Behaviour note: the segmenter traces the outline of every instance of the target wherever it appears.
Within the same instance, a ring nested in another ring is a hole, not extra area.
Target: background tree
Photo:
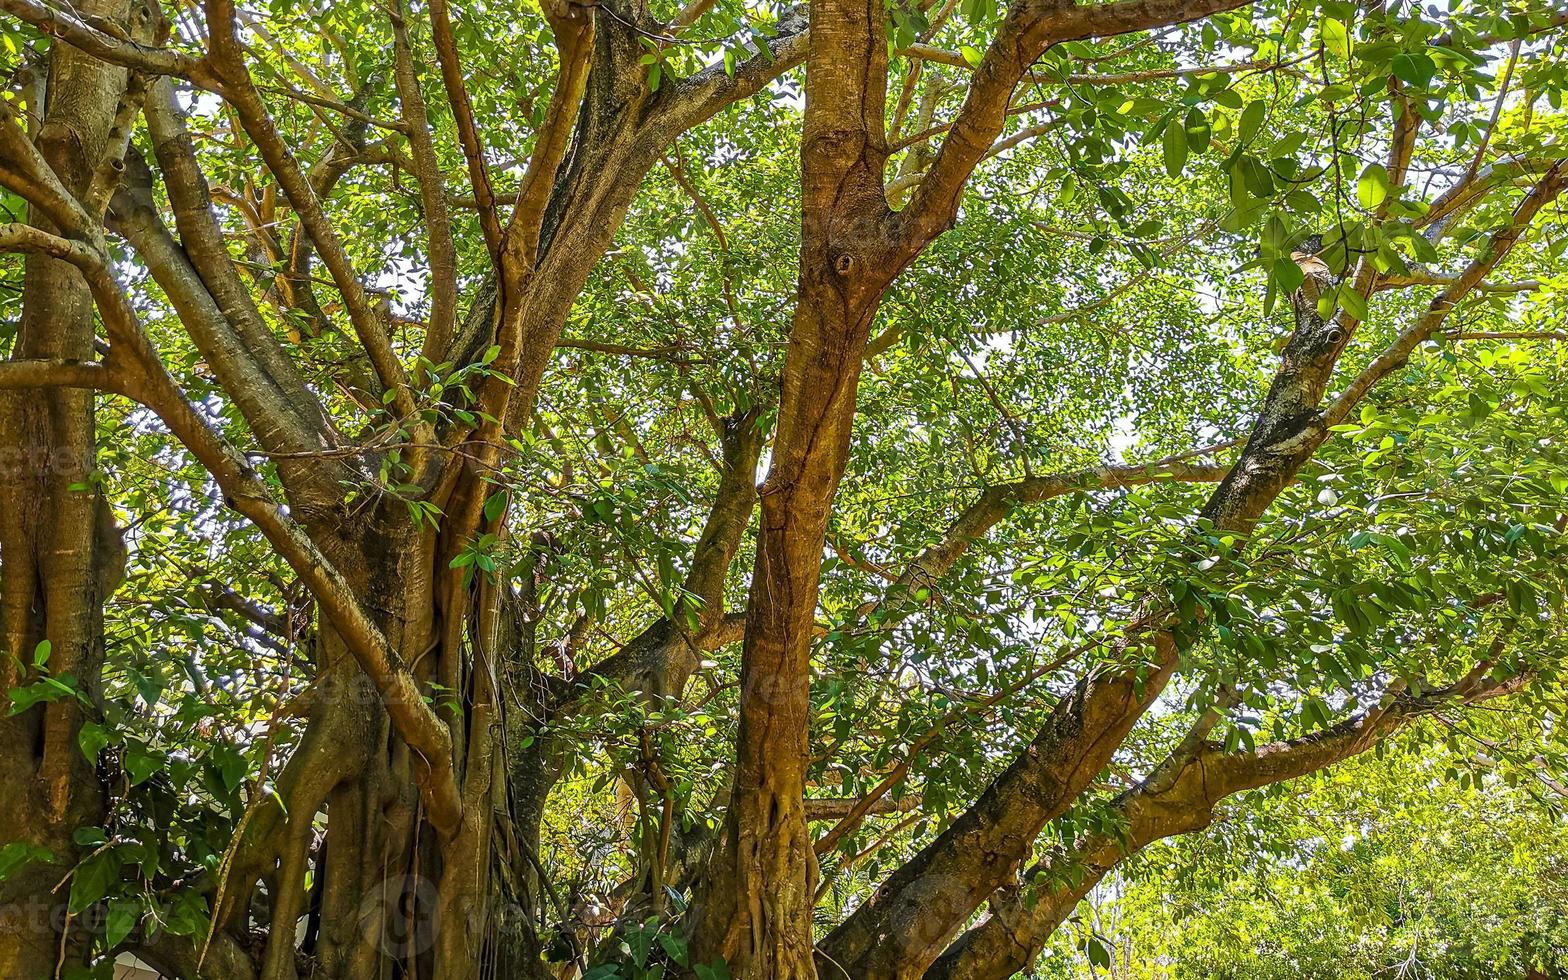
[[[618,0],[533,7],[372,4],[70,8],[38,0],[0,0],[13,59],[0,131],[10,292],[0,569],[7,661],[0,973],[100,975],[125,950],[177,977],[552,976],[1007,977],[1028,969],[1092,889],[1157,840],[1200,831],[1245,795],[1437,730],[1428,719],[1511,706],[1490,761],[1559,735],[1564,493],[1560,264],[1562,11],[1512,6],[1279,5],[1203,0],[765,6],[700,0],[678,11]]]

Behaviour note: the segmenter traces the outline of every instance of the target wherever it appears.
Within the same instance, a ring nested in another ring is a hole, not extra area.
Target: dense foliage
[[[0,0],[7,77],[0,127],[0,552],[0,905],[0,975],[106,977],[122,953],[186,978],[511,977],[1511,977],[1568,969],[1568,746],[1561,731],[1568,560],[1568,230],[1556,198],[1567,180],[1568,10],[1511,0],[1435,4],[1194,0],[747,3],[294,3]]]

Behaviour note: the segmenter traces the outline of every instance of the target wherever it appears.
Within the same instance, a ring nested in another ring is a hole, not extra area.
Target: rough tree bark
[[[965,182],[1003,127],[1011,94],[1032,63],[1053,43],[1077,37],[1119,33],[1186,20],[1240,4],[1240,0],[1211,0],[1194,4],[1133,2],[1089,7],[1032,2],[1015,5],[978,68],[965,104],[930,168],[902,212],[890,210],[885,183],[887,54],[884,4],[814,0],[811,13],[801,165],[802,239],[795,312],[782,377],[782,399],[772,465],[762,493],[762,523],[747,612],[735,781],[724,836],[703,887],[694,924],[698,960],[722,956],[738,978],[816,976],[811,910],[816,865],[802,810],[809,718],[810,650],[825,532],[834,494],[843,474],[855,412],[855,395],[872,321],[888,285],[956,218]],[[934,958],[951,929],[929,937],[934,950],[910,958],[885,946],[887,960],[910,964]],[[972,886],[976,906],[989,891],[981,880]],[[1129,728],[1139,712],[1124,712]]]
[[[700,892],[694,947],[700,963],[723,957],[732,975],[742,978],[814,977],[812,918],[815,867],[803,806],[809,716],[810,654],[824,539],[833,497],[846,465],[859,376],[870,326],[883,292],[900,268],[892,252],[893,217],[883,192],[886,53],[882,4],[821,0],[812,3],[802,153],[802,237],[796,307],[783,369],[779,420],[770,469],[761,491],[761,517],[743,649],[736,769],[724,835]]]
[[[96,773],[77,747],[77,731],[95,713],[103,653],[102,604],[122,574],[123,548],[108,505],[95,481],[94,391],[77,387],[0,392],[0,708],[10,708],[10,689],[36,680],[43,671],[56,678],[73,677],[86,701],[63,698],[0,719],[0,841],[19,841],[47,849],[53,856],[0,883],[0,975],[20,977],[50,976],[60,956],[76,959],[77,942],[61,947],[57,931],[66,927],[59,909],[46,897],[78,855],[73,829],[100,823],[104,798]],[[41,119],[33,119],[32,136],[47,163],[73,193],[87,195],[127,88],[127,71],[61,45],[47,59]],[[78,270],[57,258],[31,254],[25,261],[22,314],[12,358],[91,361],[94,338],[93,300]],[[124,19],[130,8],[121,0],[99,0],[84,5],[84,13]],[[34,653],[43,640],[51,645],[45,661],[36,668]],[[35,210],[29,219],[40,228],[52,228],[48,218]]]

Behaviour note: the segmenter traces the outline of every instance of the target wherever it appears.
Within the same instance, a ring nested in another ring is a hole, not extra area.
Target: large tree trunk
[[[102,601],[121,575],[124,551],[108,508],[94,480],[94,394],[91,390],[53,388],[0,393],[0,654],[0,706],[10,707],[9,690],[36,681],[41,673],[74,679],[87,701],[67,698],[29,708],[0,722],[0,843],[23,842],[49,849],[53,861],[32,864],[0,884],[0,901],[7,927],[0,931],[0,975],[18,978],[52,976],[59,956],[76,959],[82,945],[73,938],[62,945],[58,933],[66,924],[62,895],[51,891],[77,857],[73,829],[102,823],[103,797],[95,770],[78,747],[79,726],[96,711],[103,654]],[[28,107],[45,118],[33,134],[42,153],[68,188],[83,193],[91,180],[126,85],[126,73],[63,45],[52,47],[44,106]],[[79,273],[66,262],[30,255],[25,264],[22,316],[12,358],[92,359],[94,332],[93,301]],[[99,0],[84,5],[84,14],[124,16],[124,0]],[[40,642],[51,645],[46,661],[34,666]],[[35,213],[32,222],[48,228],[47,220]]]
[[[826,1],[812,4],[802,156],[802,239],[796,307],[783,370],[779,418],[770,471],[761,491],[761,522],[747,611],[735,777],[725,831],[699,899],[695,945],[701,963],[723,956],[732,974],[742,978],[814,978],[812,911],[816,868],[803,806],[810,716],[810,660],[824,543],[832,502],[847,463],[859,377],[872,321],[884,291],[900,268],[893,244],[893,220],[883,190],[886,59],[882,5]]]

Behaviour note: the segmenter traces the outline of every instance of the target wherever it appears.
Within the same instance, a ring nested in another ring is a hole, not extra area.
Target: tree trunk
[[[803,806],[810,714],[810,662],[823,549],[832,502],[847,463],[859,379],[870,328],[883,292],[900,269],[891,242],[892,220],[881,178],[887,153],[882,121],[887,62],[880,3],[817,2],[812,5],[802,160],[803,214],[797,302],[782,377],[779,419],[769,474],[760,492],[762,517],[747,609],[735,778],[725,831],[699,899],[695,944],[699,963],[722,957],[738,978],[815,978],[812,914],[816,867]]]
[[[68,925],[62,894],[51,891],[78,857],[72,831],[103,822],[103,796],[95,769],[78,747],[80,724],[96,714],[103,654],[102,603],[123,572],[123,548],[110,511],[94,479],[94,391],[52,388],[0,393],[0,691],[0,703],[9,706],[11,688],[36,682],[41,674],[74,680],[85,700],[62,699],[34,706],[0,722],[0,843],[22,842],[49,849],[51,860],[32,863],[0,884],[0,902],[8,928],[0,931],[0,976],[21,977],[52,976],[58,959],[78,960],[82,946],[77,935],[62,944],[58,933]],[[45,105],[28,107],[45,118],[33,134],[42,154],[69,189],[84,193],[103,150],[126,82],[126,73],[58,43],[50,53]],[[68,263],[37,255],[26,258],[22,316],[12,358],[92,359],[94,332],[93,301],[80,274]],[[98,0],[84,5],[86,15],[123,16],[127,6],[120,0]],[[35,663],[35,652],[46,639],[50,645],[46,661]],[[32,223],[48,228],[47,220],[35,212]]]

